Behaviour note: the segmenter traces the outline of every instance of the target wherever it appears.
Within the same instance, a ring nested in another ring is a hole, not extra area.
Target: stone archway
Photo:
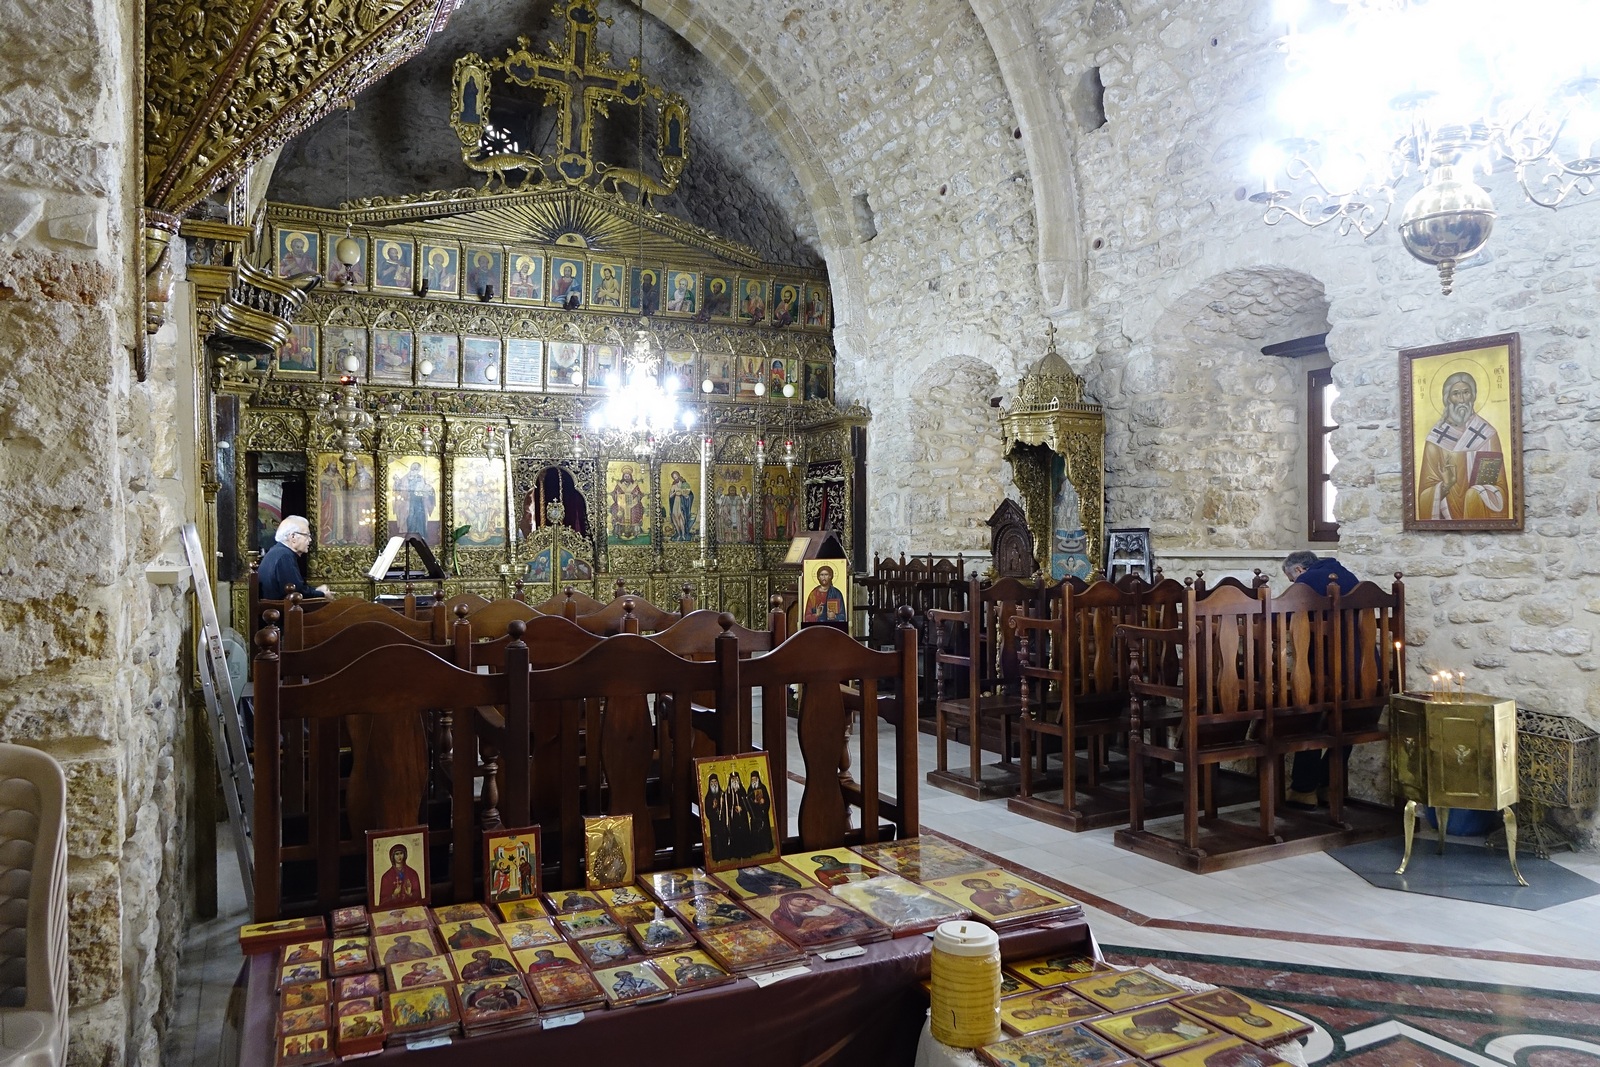
[[[1216,274],[1183,294],[1156,321],[1148,342],[1132,349],[1121,371],[1121,402],[1107,405],[1112,447],[1108,449],[1110,525],[1150,525],[1159,548],[1276,549],[1304,542],[1305,368],[1295,360],[1262,355],[1262,346],[1328,330],[1328,300],[1321,281],[1307,274],[1282,267],[1252,267]]]
[[[988,516],[1013,489],[1003,456],[998,416],[988,399],[998,392],[999,376],[989,364],[970,356],[953,356],[927,368],[912,391],[900,393],[875,413],[869,430],[872,443],[868,475],[869,549],[879,552],[962,552],[984,556],[989,548]]]

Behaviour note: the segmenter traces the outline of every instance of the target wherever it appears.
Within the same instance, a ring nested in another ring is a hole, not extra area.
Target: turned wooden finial
[[[464,620],[470,612],[468,606],[463,603],[455,605],[454,613],[458,620]]]
[[[278,647],[281,637],[279,628],[275,625],[278,613],[273,610],[269,610],[263,614],[268,623],[257,632],[253,640],[259,651],[256,658],[273,660],[278,658]]]
[[[735,617],[731,612],[723,611],[718,616],[718,623],[723,633],[727,633],[735,625],[737,621]]]
[[[513,620],[508,623],[508,633],[511,638],[512,644],[521,644],[526,630],[526,622],[522,620]]]

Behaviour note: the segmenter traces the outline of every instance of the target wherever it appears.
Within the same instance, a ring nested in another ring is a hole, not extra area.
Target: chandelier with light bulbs
[[[1403,204],[1397,228],[1409,254],[1438,268],[1444,294],[1451,294],[1456,266],[1484,249],[1497,215],[1490,194],[1473,179],[1509,167],[1530,202],[1553,210],[1569,197],[1592,194],[1600,169],[1594,146],[1600,135],[1600,59],[1593,43],[1600,31],[1600,4],[1592,0],[1529,0],[1512,8],[1493,0],[1318,0],[1325,19],[1316,21],[1306,0],[1286,0],[1279,9],[1290,30],[1281,41],[1290,78],[1279,100],[1278,123],[1289,135],[1261,147],[1253,162],[1265,185],[1249,199],[1264,208],[1263,221],[1272,226],[1286,219],[1370,238],[1386,225],[1403,187],[1421,185]],[[1334,3],[1343,8],[1343,18],[1333,17]]]
[[[660,357],[654,346],[647,318],[643,318],[635,342],[625,353],[621,370],[608,376],[606,398],[589,415],[589,428],[598,434],[609,433],[625,437],[635,456],[645,457],[654,453],[660,440],[669,433],[692,429],[696,421],[696,413],[678,400],[688,384],[669,374],[664,381],[660,375]]]

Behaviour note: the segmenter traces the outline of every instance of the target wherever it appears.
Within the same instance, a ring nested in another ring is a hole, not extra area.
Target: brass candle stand
[[[1391,700],[1391,764],[1396,794],[1406,798],[1404,818],[1405,853],[1397,874],[1403,874],[1410,863],[1418,803],[1434,807],[1438,818],[1438,852],[1443,854],[1450,809],[1499,810],[1503,813],[1509,861],[1519,884],[1527,885],[1516,863],[1517,822],[1514,807],[1518,798],[1516,712],[1515,701],[1476,693],[1452,690],[1448,688],[1419,693],[1396,694]]]

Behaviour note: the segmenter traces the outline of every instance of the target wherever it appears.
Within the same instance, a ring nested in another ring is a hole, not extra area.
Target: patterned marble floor
[[[1111,829],[1075,834],[1011,813],[1002,799],[978,803],[924,784],[920,792],[923,826],[1058,882],[1082,901],[1097,940],[1122,962],[1150,962],[1180,974],[1239,988],[1311,1018],[1319,1028],[1306,1049],[1308,1062],[1393,1067],[1469,1064],[1473,1067],[1569,1067],[1600,1064],[1600,896],[1533,912],[1377,889],[1325,854],[1310,854],[1207,875],[1194,875],[1114,847]],[[224,915],[193,927],[186,942],[179,1000],[162,1061],[180,1067],[210,1067],[223,1061],[219,1040],[229,989],[240,960],[232,932],[243,915],[231,854],[221,853]],[[1557,863],[1600,881],[1600,854],[1557,855]],[[921,768],[935,766],[933,741],[920,738]],[[791,768],[801,767],[790,722]],[[950,759],[959,767],[967,754],[956,745]],[[791,813],[797,811],[799,788],[791,782]]]
[[[1316,1028],[1301,1040],[1308,1065],[1339,1063],[1369,1067],[1472,1065],[1476,1067],[1575,1067],[1600,1062],[1600,997],[1474,982],[1404,977],[1387,974],[1105,946],[1109,961],[1128,966],[1149,965],[1201,981],[1232,988],[1294,1015]]]

